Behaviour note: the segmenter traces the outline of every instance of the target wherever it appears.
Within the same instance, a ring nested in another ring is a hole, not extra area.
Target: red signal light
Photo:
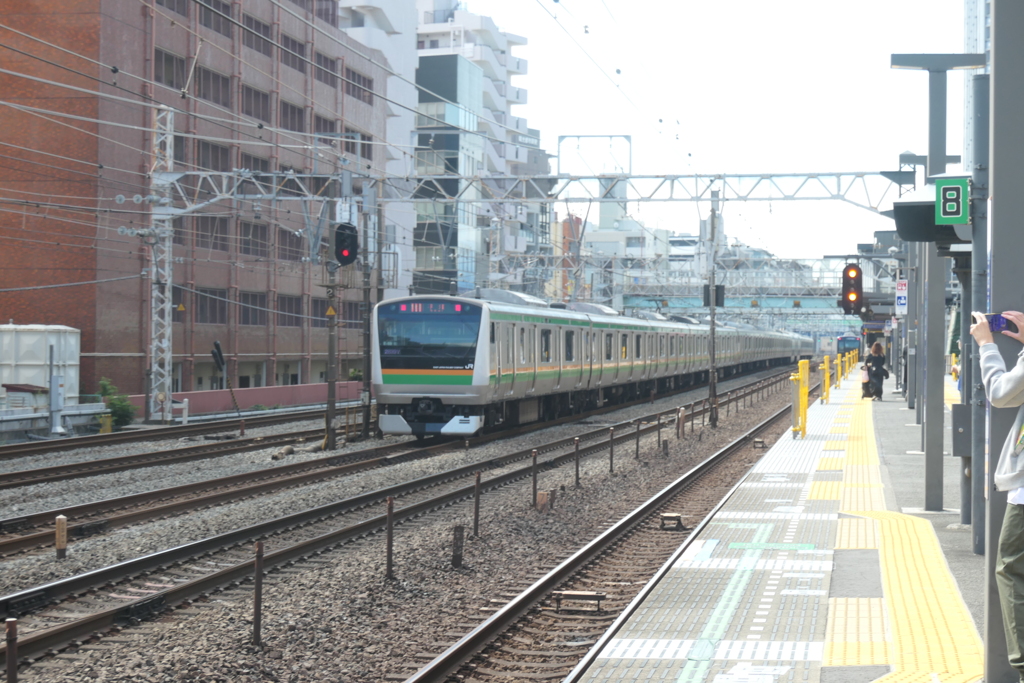
[[[347,257],[348,257],[350,253],[348,249],[344,249],[343,251],[342,249],[342,256]]]
[[[401,304],[403,305],[400,305],[400,310],[404,312],[405,311],[407,310],[407,306],[405,304]]]
[[[456,304],[455,307],[455,311],[457,312],[461,312],[461,306],[460,304]]]

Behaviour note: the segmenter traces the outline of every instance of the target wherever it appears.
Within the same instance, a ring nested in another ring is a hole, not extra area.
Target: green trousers
[[[995,572],[1002,613],[1009,663],[1018,673],[1024,682],[1024,505],[1007,504],[999,538]]]

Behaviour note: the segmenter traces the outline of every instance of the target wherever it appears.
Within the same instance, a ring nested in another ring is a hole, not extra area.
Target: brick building
[[[385,167],[386,63],[380,53],[356,43],[337,28],[337,5],[329,0],[1,0],[3,68],[29,78],[0,73],[0,89],[9,105],[0,110],[0,289],[22,289],[0,293],[0,318],[4,323],[68,325],[82,330],[82,393],[94,393],[100,377],[110,377],[124,392],[142,393],[149,345],[148,246],[127,231],[148,226],[149,171],[153,168],[154,106],[163,103],[175,109],[175,170],[336,173],[343,168],[377,176]],[[324,381],[326,366],[325,270],[309,260],[322,246],[316,236],[317,215],[303,216],[303,201],[218,201],[175,223],[174,305],[173,373],[176,392],[220,387],[209,353],[214,339],[222,343],[234,386],[251,387]],[[339,349],[342,378],[350,367],[361,367],[361,335],[344,331],[362,329],[362,289],[341,289]],[[325,178],[311,188],[324,197],[339,196],[338,184]],[[205,199],[192,176],[184,176],[180,185],[198,201]],[[43,289],[28,288],[104,280],[96,284]],[[342,272],[342,284],[362,285],[351,272]]]

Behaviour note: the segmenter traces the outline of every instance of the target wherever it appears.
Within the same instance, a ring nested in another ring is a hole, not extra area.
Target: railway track
[[[30,615],[18,628],[24,634],[19,643],[20,656],[30,658],[133,619],[142,618],[224,586],[245,580],[253,573],[249,543],[256,538],[268,539],[265,569],[291,563],[383,529],[387,522],[381,508],[388,495],[400,499],[404,506],[393,513],[396,524],[475,496],[476,486],[462,483],[480,471],[496,472],[481,484],[485,491],[530,477],[535,470],[532,466],[521,467],[514,464],[530,456],[529,452],[521,451],[263,523],[0,598],[0,606],[9,616]],[[576,458],[575,440],[561,439],[538,450],[555,453],[540,464],[541,469],[563,466]],[[608,451],[607,428],[592,430],[593,439],[579,449],[580,457]],[[669,415],[657,412],[641,422],[639,433],[650,433],[669,426],[676,409]],[[619,430],[614,443],[625,446],[634,440],[637,430]],[[743,394],[733,394],[732,401],[750,400],[766,387],[761,383]],[[693,421],[706,407],[688,410]],[[356,513],[368,510],[372,516],[357,519]],[[6,658],[6,648],[0,648],[0,655]]]
[[[54,544],[54,530],[39,528],[52,525],[58,514],[73,522],[68,526],[69,539],[83,538],[144,521],[188,512],[368,469],[430,456],[452,448],[451,441],[411,450],[405,443],[381,446],[175,487],[0,520],[0,556]],[[140,459],[141,466],[162,464],[273,446],[319,436],[319,431],[282,436],[277,442],[255,438],[242,443],[233,440],[234,449],[210,451],[202,447],[150,454],[154,460]],[[762,395],[768,387],[763,380],[725,395],[721,405],[727,412],[732,404],[744,405]],[[58,468],[48,468],[55,472],[53,480],[133,468],[136,455],[112,460],[109,467],[65,472]],[[507,438],[539,427],[528,426],[468,440],[471,446]],[[691,421],[706,414],[706,406],[695,412],[695,403],[684,407]],[[653,416],[654,422],[673,417],[671,410]],[[38,483],[41,479],[28,479],[24,483]],[[0,476],[0,489],[4,480]],[[595,412],[607,412],[610,408]]]
[[[409,677],[406,683],[434,683],[447,680],[502,681],[539,679],[574,680],[584,670],[593,647],[605,637],[613,623],[626,618],[637,604],[642,588],[653,585],[671,566],[670,559],[679,555],[724,502],[750,465],[743,456],[740,463],[729,462],[749,448],[754,437],[771,428],[776,428],[791,411],[787,406],[676,480],[502,606],[490,617]],[[556,590],[573,592],[577,595],[600,593],[603,597],[597,609],[592,600],[576,602],[568,600],[559,606],[553,595]],[[684,520],[703,520],[693,528],[678,529],[661,524],[661,513],[680,514]],[[722,468],[731,469],[723,482],[710,481]]]
[[[179,438],[198,435],[238,430],[240,419],[231,419],[180,425],[165,426],[148,429],[123,431],[106,434],[98,434],[3,445],[0,448],[0,460],[5,460],[40,454],[137,442]],[[270,426],[289,422],[318,419],[323,419],[324,410],[297,411],[247,417],[244,421],[247,428]]]

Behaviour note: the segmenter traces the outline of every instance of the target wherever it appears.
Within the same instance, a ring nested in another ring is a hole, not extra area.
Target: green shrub
[[[349,373],[349,381],[361,381],[363,378],[363,374],[361,369],[355,368],[350,368]]]
[[[121,394],[116,386],[112,384],[110,380],[106,378],[101,378],[99,390],[100,396],[105,397],[107,406],[110,410],[112,418],[112,422],[115,430],[119,430],[120,428],[133,422],[137,408],[129,402],[125,394]]]
[[[265,411],[269,409],[268,407],[262,404],[255,404],[249,408],[249,410],[256,411]]]

